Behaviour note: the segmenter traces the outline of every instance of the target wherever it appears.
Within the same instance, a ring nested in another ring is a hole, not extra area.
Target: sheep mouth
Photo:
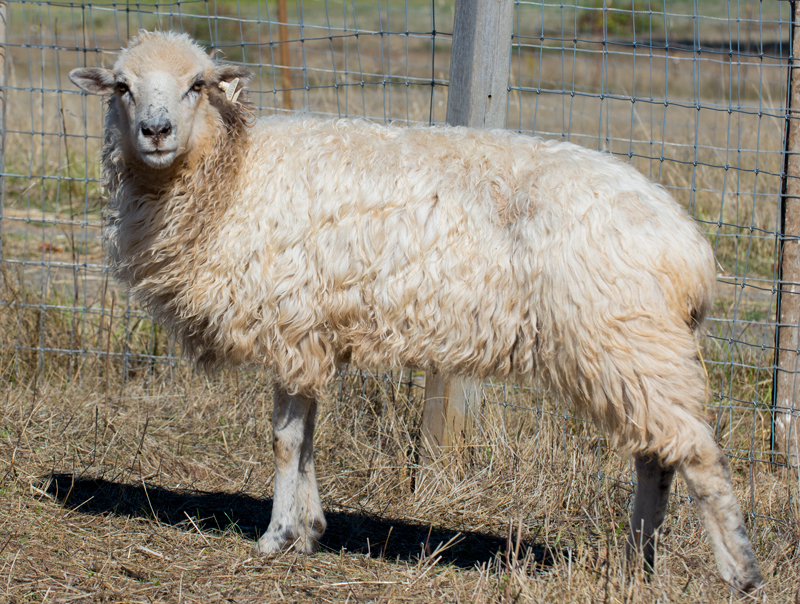
[[[169,166],[173,161],[177,155],[177,148],[171,149],[158,149],[150,151],[139,150],[143,161],[150,166],[157,168]]]

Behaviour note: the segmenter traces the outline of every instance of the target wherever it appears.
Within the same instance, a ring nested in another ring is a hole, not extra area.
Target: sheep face
[[[118,142],[127,162],[140,162],[151,169],[165,170],[186,154],[204,148],[204,143],[219,131],[222,119],[215,105],[227,98],[220,92],[220,84],[239,78],[248,79],[249,70],[218,65],[186,36],[170,33],[148,33],[142,32],[121,54],[113,69],[93,68],[74,69],[69,75],[71,81],[84,91],[91,94],[110,95],[108,123],[120,138]]]
[[[205,105],[202,94],[205,84],[204,73],[186,74],[164,71],[150,72],[140,75],[127,70],[120,74],[115,85],[116,103],[119,112],[122,130],[126,132],[131,147],[135,147],[140,159],[150,167],[158,169],[168,167],[187,148],[197,112],[204,113]]]

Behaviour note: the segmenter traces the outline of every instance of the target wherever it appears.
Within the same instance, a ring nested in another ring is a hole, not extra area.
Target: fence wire
[[[5,68],[5,108],[0,263],[4,282],[2,348],[17,351],[12,374],[24,376],[60,362],[76,372],[89,370],[92,359],[110,359],[127,375],[179,362],[176,349],[109,277],[100,242],[103,200],[98,161],[103,117],[102,100],[80,94],[65,77],[70,68],[113,64],[115,54],[139,28],[184,30],[205,46],[222,50],[224,60],[253,68],[252,97],[262,115],[301,111],[324,116],[357,116],[383,122],[444,123],[454,3],[440,0],[289,0],[286,16],[280,18],[274,0],[141,2],[11,1]],[[524,133],[566,140],[621,156],[668,190],[702,226],[716,250],[719,288],[701,346],[709,376],[709,417],[721,445],[751,473],[793,461],[773,445],[773,384],[780,231],[780,208],[790,60],[789,2],[760,3],[638,0],[609,3],[602,0],[533,1],[516,0],[506,127]],[[563,408],[545,406],[541,391],[486,383],[486,401],[514,412],[554,415],[575,422]],[[405,371],[382,378],[420,398],[422,374]],[[349,379],[367,379],[354,372]]]

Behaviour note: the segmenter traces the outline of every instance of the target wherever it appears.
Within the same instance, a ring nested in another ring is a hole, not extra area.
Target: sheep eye
[[[201,81],[197,81],[192,85],[191,90],[191,91],[195,92],[199,92],[202,90],[204,83]]]
[[[125,84],[121,82],[117,83],[117,89],[120,94],[124,94],[128,92],[129,91],[129,87]]]

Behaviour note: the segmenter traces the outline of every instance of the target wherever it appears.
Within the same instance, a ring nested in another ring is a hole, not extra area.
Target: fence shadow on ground
[[[42,488],[67,508],[94,515],[114,515],[154,520],[174,526],[184,525],[194,531],[189,518],[203,531],[235,530],[246,538],[255,541],[268,526],[273,500],[256,498],[246,494],[189,490],[173,490],[150,484],[135,484],[65,473],[48,475],[42,479]],[[504,556],[508,546],[506,538],[480,532],[462,531],[386,518],[360,511],[327,511],[328,528],[321,541],[321,549],[336,552],[344,549],[351,553],[411,561],[416,561],[424,551],[428,554],[461,533],[457,542],[440,554],[444,563],[466,568],[492,561],[498,553]],[[534,544],[522,542],[519,555],[528,552],[538,565],[549,567],[554,563],[554,552],[545,544]]]

